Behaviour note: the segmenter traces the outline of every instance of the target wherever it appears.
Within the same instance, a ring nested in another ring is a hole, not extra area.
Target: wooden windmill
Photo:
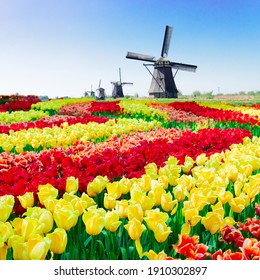
[[[155,57],[131,52],[128,52],[126,58],[131,59],[140,60],[150,62],[153,64],[144,64],[144,65],[152,76],[152,79],[149,91],[149,95],[158,98],[162,97],[171,98],[178,98],[177,92],[178,93],[174,79],[178,71],[178,70],[182,70],[186,71],[195,72],[198,66],[187,64],[173,62],[168,59],[168,54],[172,32],[172,27],[166,26],[165,32],[161,54],[160,58],[156,60]],[[146,66],[153,66],[154,68],[153,74]],[[176,71],[173,77],[172,68],[177,70]]]
[[[115,98],[124,97],[123,90],[123,85],[130,84],[128,85],[133,85],[133,83],[127,82],[122,82],[121,75],[121,70],[119,67],[119,81],[114,82],[110,82],[113,84],[112,97]]]

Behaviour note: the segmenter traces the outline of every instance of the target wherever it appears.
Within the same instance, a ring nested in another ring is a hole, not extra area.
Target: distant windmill
[[[146,55],[130,52],[128,52],[126,58],[145,61],[152,62],[154,64],[143,64],[147,69],[152,76],[152,80],[149,91],[149,95],[153,96],[157,98],[159,97],[176,98],[178,97],[177,93],[178,93],[174,80],[174,78],[179,70],[183,70],[192,72],[196,71],[197,66],[187,64],[172,62],[167,58],[172,32],[172,27],[166,26],[165,32],[161,54],[161,57],[157,60],[152,56]],[[150,71],[146,66],[154,66],[153,75]],[[172,72],[172,68],[177,69],[173,77]]]
[[[112,97],[115,98],[124,97],[123,90],[123,85],[130,84],[128,85],[133,85],[133,83],[127,82],[122,82],[121,75],[121,70],[119,67],[119,81],[114,82],[110,82],[113,84]]]
[[[84,94],[85,97],[90,97],[88,96],[94,97],[95,95],[95,93],[92,88],[92,84],[91,86],[91,90],[89,91],[85,91]]]
[[[105,100],[105,89],[101,87],[101,81],[100,79],[98,89],[96,91],[97,93],[96,100]]]

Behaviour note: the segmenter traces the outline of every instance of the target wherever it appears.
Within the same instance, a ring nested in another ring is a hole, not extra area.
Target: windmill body
[[[123,85],[130,84],[128,85],[133,85],[133,83],[126,82],[122,82],[121,77],[121,70],[119,67],[119,81],[114,82],[110,82],[113,84],[112,97],[115,98],[120,98],[124,97],[123,90]]]
[[[172,73],[172,69],[176,69],[176,73],[180,70],[195,72],[197,67],[197,66],[193,65],[180,63],[172,62],[167,58],[169,49],[172,31],[172,27],[166,26],[165,32],[161,54],[161,57],[157,60],[152,56],[146,55],[130,52],[128,52],[126,58],[131,59],[140,60],[148,62],[152,62],[152,64],[144,64],[144,65],[150,73],[152,75],[152,79],[149,91],[149,95],[158,98],[166,97],[169,98],[178,98],[178,91],[175,83],[173,74]],[[153,74],[146,66],[153,66],[154,68]]]

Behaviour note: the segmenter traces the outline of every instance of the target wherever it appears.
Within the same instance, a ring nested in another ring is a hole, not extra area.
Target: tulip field
[[[130,100],[96,101],[90,98],[71,98],[42,101],[36,96],[0,96],[0,260],[160,260],[260,260],[260,105],[234,105],[222,102],[169,100],[167,105],[154,100]]]

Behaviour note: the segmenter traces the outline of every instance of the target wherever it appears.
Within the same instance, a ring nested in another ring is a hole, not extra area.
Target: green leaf
[[[128,259],[127,256],[127,252],[125,248],[121,247],[120,248],[122,254],[122,258],[123,260],[127,260]]]
[[[92,239],[92,236],[90,236],[85,240],[84,245],[86,248],[87,246]]]

